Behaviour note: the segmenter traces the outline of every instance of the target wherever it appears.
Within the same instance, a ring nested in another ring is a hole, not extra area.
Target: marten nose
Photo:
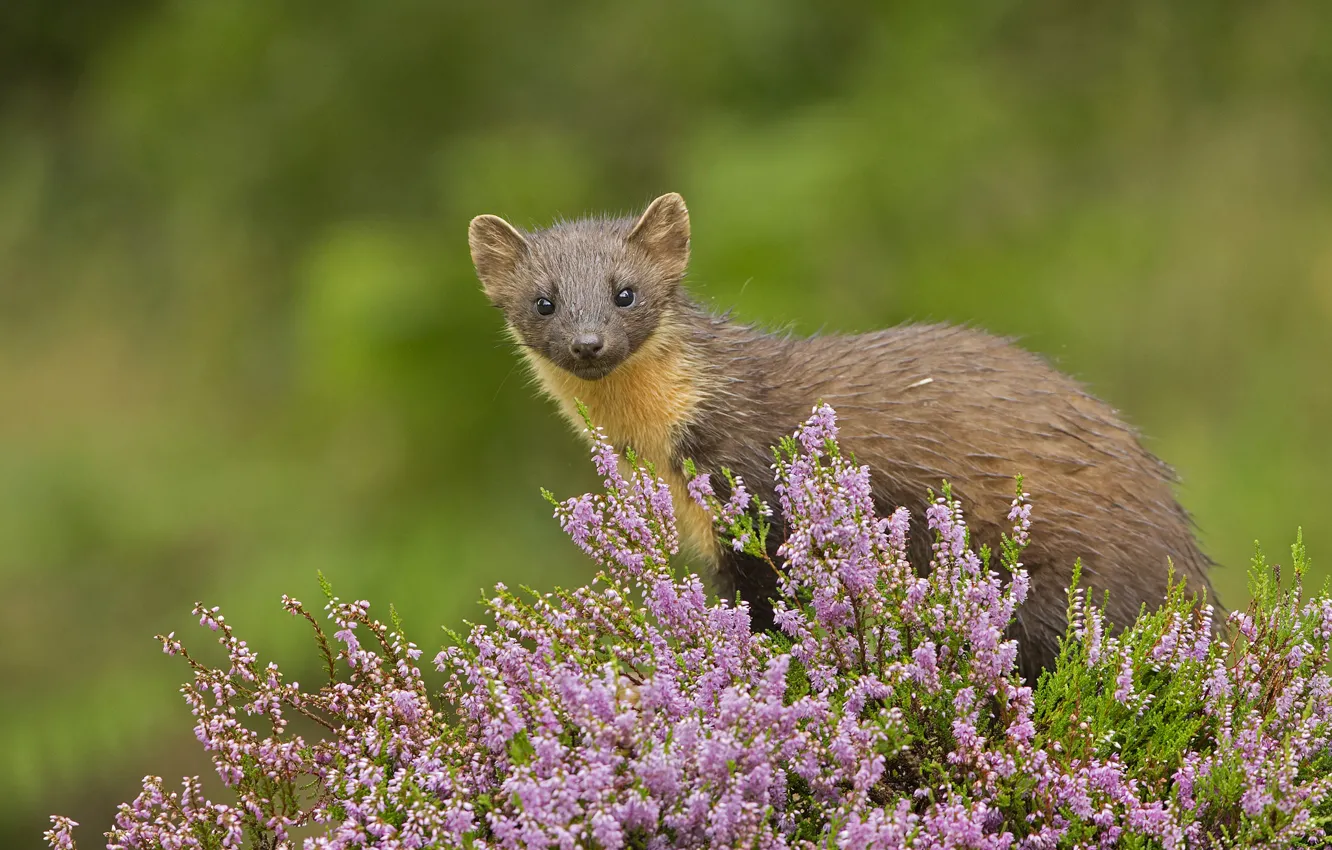
[[[599,357],[604,348],[604,340],[600,334],[592,333],[580,333],[573,338],[570,344],[570,350],[574,357],[583,360],[591,360]]]

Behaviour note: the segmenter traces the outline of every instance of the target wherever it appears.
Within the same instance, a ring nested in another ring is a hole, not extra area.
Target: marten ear
[[[641,247],[671,280],[679,280],[684,274],[688,263],[690,240],[690,228],[688,211],[682,197],[676,193],[669,193],[656,198],[637,221],[627,240]]]
[[[511,278],[518,262],[528,251],[528,242],[515,228],[503,219],[493,215],[481,215],[473,219],[469,226],[469,246],[474,265],[488,297],[495,303],[499,303],[503,288]]]

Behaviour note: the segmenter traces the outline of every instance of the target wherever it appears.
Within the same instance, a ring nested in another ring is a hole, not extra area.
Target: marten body
[[[819,400],[836,408],[844,448],[870,467],[876,503],[884,514],[903,504],[922,523],[927,491],[947,479],[967,509],[974,539],[996,550],[1019,472],[1035,506],[1030,546],[1024,554],[1032,589],[1014,624],[1022,670],[1029,678],[1051,664],[1065,626],[1066,590],[1077,558],[1083,562],[1084,584],[1110,591],[1109,618],[1122,626],[1135,619],[1142,604],[1155,608],[1164,597],[1168,558],[1191,589],[1208,590],[1208,560],[1196,544],[1189,517],[1172,495],[1172,471],[1142,447],[1137,435],[1113,410],[1034,355],[981,331],[941,325],[910,325],[863,335],[802,338],[766,332],[708,312],[690,299],[681,285],[688,257],[688,214],[678,194],[659,197],[639,219],[579,220],[525,236],[491,215],[474,220],[470,233],[473,258],[488,296],[501,308],[543,388],[581,430],[575,399],[581,399],[618,448],[629,445],[654,464],[670,484],[684,541],[715,565],[722,592],[738,592],[752,607],[756,626],[769,625],[775,580],[768,567],[719,545],[706,516],[685,494],[684,460],[709,473],[730,468],[775,509],[770,448],[805,419]],[[924,571],[930,560],[929,538],[921,524],[913,524],[912,562]]]

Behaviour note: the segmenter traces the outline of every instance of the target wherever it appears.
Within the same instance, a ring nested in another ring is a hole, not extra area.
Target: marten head
[[[603,378],[637,351],[675,307],[688,260],[690,231],[687,209],[681,196],[672,192],[655,199],[638,219],[582,219],[530,233],[521,232],[499,217],[486,214],[473,219],[468,230],[471,255],[487,296],[503,312],[517,340],[565,371],[588,381]]]

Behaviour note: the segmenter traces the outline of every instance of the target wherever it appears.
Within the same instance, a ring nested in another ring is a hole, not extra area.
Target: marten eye
[[[625,308],[632,306],[636,300],[636,295],[633,289],[627,287],[622,289],[615,295],[614,302],[618,307]]]
[[[555,311],[555,305],[553,301],[544,297],[540,297],[535,300],[534,306],[537,313],[544,316],[552,315]]]

